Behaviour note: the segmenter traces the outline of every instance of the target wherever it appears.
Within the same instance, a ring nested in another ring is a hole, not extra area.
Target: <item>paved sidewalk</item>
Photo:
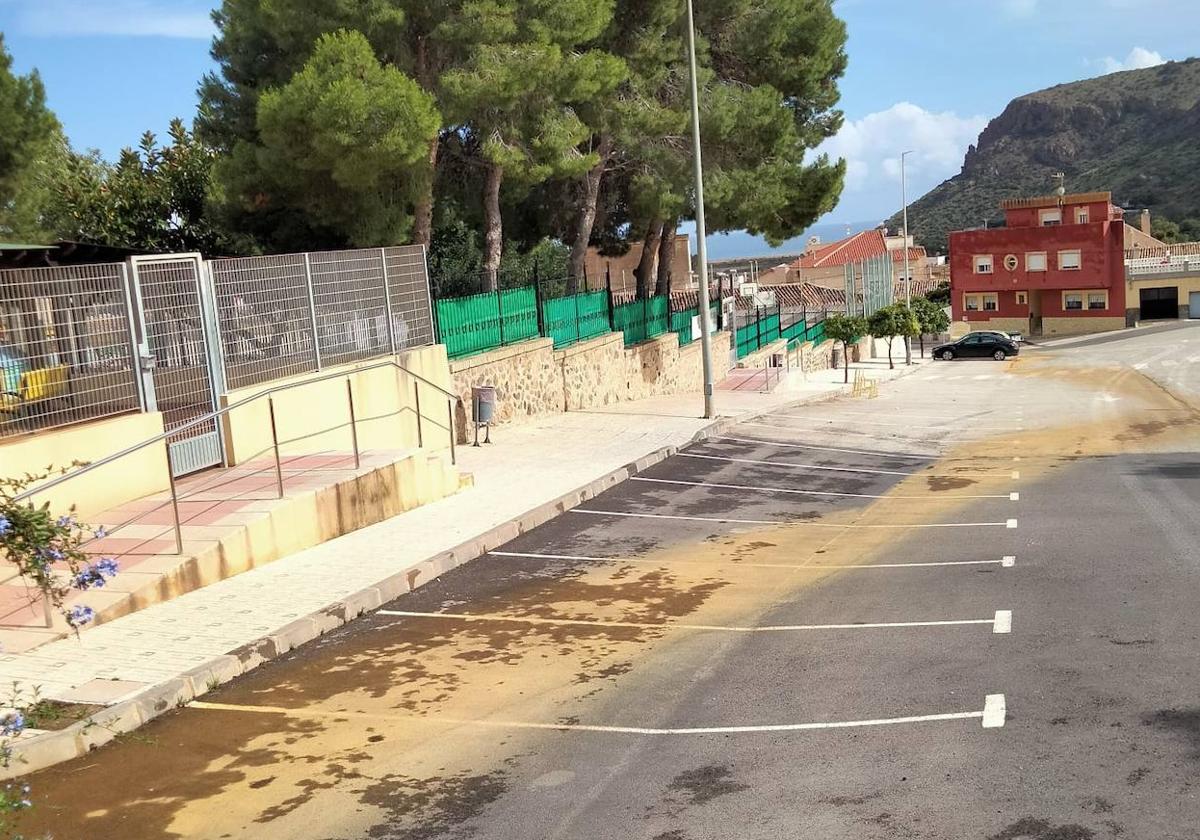
[[[26,763],[15,762],[12,772],[24,773],[74,757],[208,690],[486,552],[673,453],[675,449],[737,421],[803,400],[825,399],[844,392],[841,371],[823,371],[804,377],[795,370],[775,393],[719,392],[716,403],[723,420],[702,420],[700,396],[672,396],[547,417],[522,425],[494,429],[490,447],[460,447],[459,468],[474,475],[474,488],[83,632],[80,637],[53,642],[30,652],[0,656],[0,683],[13,684],[28,697],[36,686],[42,698],[110,706],[93,717],[105,726],[79,726],[51,734],[28,730],[16,746]],[[917,366],[888,371],[886,361],[854,364],[882,380],[918,370]]]

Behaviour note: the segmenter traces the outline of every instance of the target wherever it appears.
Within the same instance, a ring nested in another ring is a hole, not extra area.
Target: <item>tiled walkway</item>
[[[206,471],[180,480],[177,485],[183,552],[178,554],[174,526],[175,516],[169,492],[139,499],[90,518],[90,526],[104,526],[109,535],[89,542],[83,547],[90,556],[116,558],[121,572],[101,589],[71,595],[67,605],[85,604],[107,619],[131,610],[131,595],[140,592],[143,606],[151,590],[165,578],[251,523],[267,517],[286,500],[345,481],[356,474],[353,455],[347,452],[284,457],[281,462],[285,498],[280,500],[273,458],[260,459],[231,469]],[[10,653],[24,651],[64,634],[67,629],[60,616],[54,616],[54,627],[46,628],[40,594],[6,568],[6,577],[0,579],[0,649]],[[378,451],[362,453],[360,473],[388,464],[409,453]]]

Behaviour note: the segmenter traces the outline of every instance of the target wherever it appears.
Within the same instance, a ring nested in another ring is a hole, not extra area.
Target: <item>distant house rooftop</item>
[[[1103,202],[1111,204],[1112,194],[1106,191],[1068,194],[1061,196],[1053,195],[1006,199],[1002,201],[1000,205],[1003,210],[1056,207],[1062,204],[1087,204]]]

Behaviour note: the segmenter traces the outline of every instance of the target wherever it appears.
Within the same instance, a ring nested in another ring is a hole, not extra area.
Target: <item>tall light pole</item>
[[[911,309],[911,280],[907,204],[906,191],[906,176],[905,159],[907,155],[912,154],[912,150],[902,152],[901,158],[901,172],[903,216],[903,236],[905,279],[905,291],[906,305]],[[905,335],[905,347],[906,365],[912,365],[911,344],[911,336]]]
[[[699,278],[699,298],[704,399],[704,418],[709,419],[715,417],[709,295],[704,208],[703,177],[700,131],[694,18],[692,0],[687,0],[687,29],[690,70],[692,131],[695,183],[696,224],[698,244]]]

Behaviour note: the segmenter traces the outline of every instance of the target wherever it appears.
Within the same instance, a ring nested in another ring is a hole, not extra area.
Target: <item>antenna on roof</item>
[[[1065,173],[1059,172],[1052,177],[1057,181],[1057,186],[1055,190],[1055,195],[1058,197],[1060,206],[1063,202],[1063,198],[1066,192],[1064,183],[1065,179]]]

